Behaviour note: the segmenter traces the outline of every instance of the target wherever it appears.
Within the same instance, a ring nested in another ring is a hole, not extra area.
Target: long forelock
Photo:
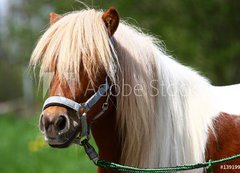
[[[75,80],[80,83],[80,77],[79,75],[81,70],[85,70],[91,82],[94,82],[98,72],[103,69],[107,74],[115,83],[116,60],[117,60],[113,54],[115,54],[112,43],[110,41],[104,23],[101,18],[103,12],[94,10],[82,10],[69,13],[47,29],[47,31],[42,35],[33,52],[31,57],[30,64],[35,68],[39,66],[40,68],[40,79],[47,73],[52,72],[57,72],[60,80],[66,80],[68,73],[73,74],[75,74]],[[85,69],[81,69],[82,66]]]

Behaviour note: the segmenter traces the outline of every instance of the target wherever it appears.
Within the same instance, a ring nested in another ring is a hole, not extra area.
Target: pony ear
[[[104,13],[102,16],[102,18],[105,24],[107,29],[110,36],[112,36],[117,29],[117,28],[119,24],[119,15],[117,11],[114,7],[112,7],[105,12]]]
[[[49,14],[50,18],[50,24],[52,25],[56,22],[61,18],[62,18],[62,16],[53,12],[52,12]]]

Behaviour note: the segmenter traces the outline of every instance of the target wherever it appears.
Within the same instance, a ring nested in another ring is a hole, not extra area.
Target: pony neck
[[[116,111],[114,108],[114,104],[110,101],[109,109],[92,125],[92,133],[98,148],[99,155],[99,159],[100,159],[117,163],[119,163],[120,158],[121,154],[121,144],[119,135],[118,131],[116,127]],[[106,172],[104,169],[98,168],[98,172]]]
[[[127,84],[133,87],[141,83],[143,94],[139,96],[131,94],[127,97],[118,97],[117,123],[123,139],[122,146],[122,151],[120,163],[127,165],[142,167],[174,166],[182,164],[190,164],[204,161],[204,156],[207,138],[208,127],[211,127],[211,119],[216,112],[212,104],[212,95],[210,91],[212,87],[206,79],[191,69],[179,63],[165,53],[163,49],[158,44],[154,38],[143,34],[130,26],[120,24],[118,29],[115,34],[116,45],[115,45],[118,58],[122,70],[119,74],[120,78],[124,80],[122,83]],[[157,84],[152,83],[156,80]],[[153,93],[157,90],[158,94]]]

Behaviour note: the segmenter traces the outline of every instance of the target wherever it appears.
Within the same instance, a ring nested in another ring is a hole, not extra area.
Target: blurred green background
[[[39,114],[42,99],[36,88],[36,85],[27,71],[28,62],[32,51],[36,42],[39,37],[49,25],[49,19],[48,14],[53,11],[62,14],[74,10],[79,10],[85,7],[81,3],[71,0],[43,0],[39,1],[33,0],[0,0],[0,137],[0,172],[6,173],[27,172],[45,173],[50,172],[84,172],[95,172],[95,167],[87,158],[82,150],[76,146],[62,150],[49,148],[44,142],[38,130],[38,112]],[[146,32],[155,36],[164,42],[169,54],[173,55],[176,59],[182,63],[193,67],[211,80],[214,85],[224,85],[240,83],[240,1],[238,0],[129,0],[85,0],[84,2],[90,7],[98,9],[106,9],[114,5],[119,11],[121,18],[141,28]]]

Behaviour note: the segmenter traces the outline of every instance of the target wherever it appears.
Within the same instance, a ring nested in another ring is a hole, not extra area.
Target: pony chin
[[[66,148],[70,146],[73,142],[71,141],[66,141],[65,143],[61,144],[52,144],[48,143],[49,146],[55,148]]]
[[[54,148],[66,148],[70,146],[70,145],[74,143],[75,140],[78,135],[78,129],[75,129],[72,135],[68,138],[65,137],[66,140],[62,141],[64,140],[60,140],[59,142],[55,143],[54,142],[52,143],[49,141],[47,141],[48,145]],[[71,134],[70,132],[69,134]]]

